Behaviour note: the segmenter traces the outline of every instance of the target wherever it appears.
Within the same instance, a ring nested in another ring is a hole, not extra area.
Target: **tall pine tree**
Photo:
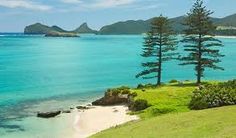
[[[205,7],[202,0],[196,0],[195,5],[194,3],[193,7],[187,15],[186,21],[185,21],[184,25],[186,25],[185,35],[182,41],[182,42],[186,44],[184,46],[185,50],[188,54],[187,56],[180,58],[183,62],[179,65],[194,65],[195,67],[196,74],[197,78],[197,84],[200,85],[201,83],[201,79],[204,75],[204,72],[206,68],[217,69],[223,70],[223,68],[216,65],[216,63],[217,63],[221,62],[219,58],[223,56],[217,48],[219,46],[223,46],[220,40],[216,39],[213,34],[215,32],[216,28],[211,20],[210,15],[214,12],[212,12]]]
[[[144,66],[144,71],[143,71],[137,75],[136,76],[137,78],[142,76],[144,80],[145,79],[150,79],[157,78],[157,85],[161,85],[162,71],[162,67],[163,63],[172,59],[178,54],[174,52],[176,50],[177,46],[176,47],[177,42],[174,34],[172,30],[171,25],[167,17],[160,16],[153,19],[151,25],[151,30],[149,31],[144,39],[145,41],[143,47],[143,52],[142,56],[150,60],[146,61],[148,62],[142,63],[143,68]]]

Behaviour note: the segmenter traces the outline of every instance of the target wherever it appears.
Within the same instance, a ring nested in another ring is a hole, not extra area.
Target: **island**
[[[79,37],[79,35],[75,33],[69,32],[62,32],[52,31],[47,33],[46,32],[45,37]]]
[[[70,31],[65,30],[55,25],[50,27],[50,26],[45,25],[40,23],[36,23],[25,27],[24,32],[24,34],[39,35],[45,35],[47,37],[79,37],[78,33],[79,34],[96,34],[97,32],[97,31],[90,28],[89,28],[87,23],[84,23],[80,26],[74,30]]]

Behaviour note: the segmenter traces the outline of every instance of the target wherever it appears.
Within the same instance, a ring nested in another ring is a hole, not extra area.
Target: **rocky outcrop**
[[[92,105],[100,105],[105,106],[112,105],[121,104],[125,104],[129,102],[129,98],[128,94],[123,94],[113,95],[105,94],[105,96],[93,102],[92,101]]]
[[[64,33],[53,31],[54,32],[49,32],[44,36],[47,37],[80,37],[75,33]]]
[[[41,112],[37,113],[37,117],[44,118],[50,118],[55,117],[61,113],[61,111],[53,111],[51,112]]]
[[[74,32],[81,34],[95,34],[98,32],[96,30],[92,30],[92,29],[88,27],[87,23],[83,23],[82,25],[73,31]]]
[[[93,102],[92,101],[92,105],[100,105],[105,106],[121,104],[127,104],[129,105],[132,101],[135,96],[136,96],[138,95],[134,92],[132,92],[130,88],[125,86],[122,86],[122,87],[110,89],[108,89],[105,93],[104,97],[101,98]]]
[[[84,106],[77,106],[76,108],[80,110],[83,110],[90,109],[90,107]]]

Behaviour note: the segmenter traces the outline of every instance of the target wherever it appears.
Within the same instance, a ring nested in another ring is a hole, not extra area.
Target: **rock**
[[[66,110],[62,111],[62,113],[71,113],[71,111],[69,110]]]
[[[89,107],[85,106],[78,106],[75,108],[83,110],[89,109]]]
[[[119,111],[117,110],[112,111],[115,112],[115,113]]]
[[[47,33],[46,32],[45,37],[79,37],[76,33],[72,33],[62,32],[52,31]]]
[[[62,112],[60,111],[54,111],[50,112],[41,112],[37,113],[37,117],[44,118],[51,118],[56,116],[60,114]]]
[[[112,95],[108,96],[110,95],[105,95],[104,97],[93,102],[92,101],[92,105],[99,105],[106,106],[110,105],[123,104],[128,103],[129,99],[127,95],[126,94],[124,95]]]
[[[74,32],[81,34],[81,33],[90,34],[95,34],[98,32],[96,30],[92,30],[92,29],[88,27],[87,23],[83,23],[81,26],[74,30]]]

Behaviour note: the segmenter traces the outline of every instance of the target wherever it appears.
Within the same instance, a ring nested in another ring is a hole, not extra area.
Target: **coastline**
[[[57,125],[62,126],[57,130],[61,130],[60,131],[49,133],[48,132],[43,135],[37,136],[40,137],[48,137],[53,136],[59,138],[86,138],[102,131],[131,121],[134,121],[139,119],[139,117],[135,115],[128,115],[128,107],[124,105],[115,105],[111,106],[90,106],[89,109],[79,110],[81,109],[73,109],[70,114],[63,113],[58,116],[54,118],[48,119],[39,119],[41,120],[50,121],[51,123],[50,127],[57,126]]]
[[[86,138],[92,135],[115,126],[123,124],[130,121],[134,121],[139,119],[137,116],[133,115],[129,115],[127,114],[128,110],[128,107],[124,105],[115,105],[113,106],[92,106],[92,108],[91,109],[83,110],[75,114],[73,128],[74,126],[74,132],[65,137],[65,138],[69,136],[70,138],[71,136],[74,138]]]

